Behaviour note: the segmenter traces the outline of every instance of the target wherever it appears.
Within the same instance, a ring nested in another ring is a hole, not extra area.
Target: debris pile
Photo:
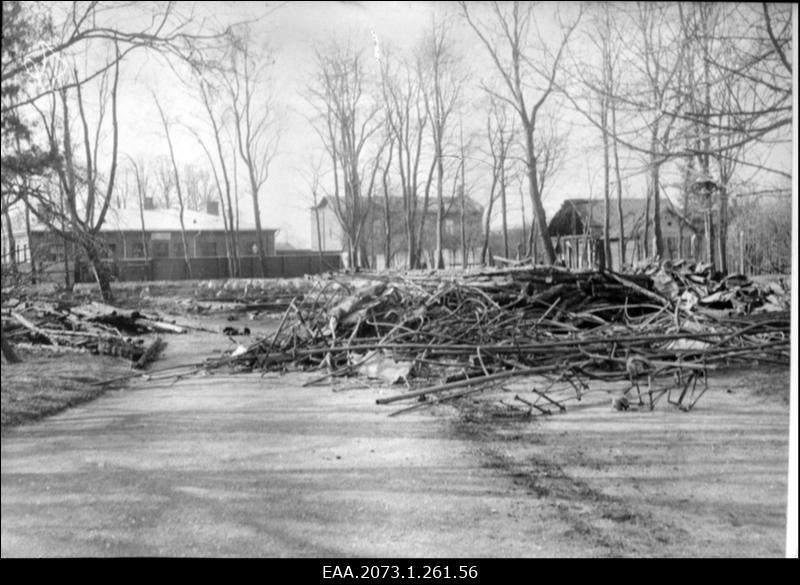
[[[678,271],[660,268],[677,289],[670,291],[649,275],[621,275],[609,271],[576,273],[553,267],[510,267],[448,279],[433,275],[319,279],[302,298],[291,301],[274,334],[233,355],[207,362],[207,369],[229,366],[238,371],[303,369],[321,372],[310,384],[357,374],[390,382],[405,381],[409,390],[377,401],[386,404],[406,400],[418,401],[405,411],[499,387],[513,378],[537,376],[570,384],[578,401],[588,389],[588,380],[627,380],[642,404],[653,407],[660,397],[675,389],[680,397],[674,404],[688,410],[704,391],[707,370],[735,362],[789,364],[789,313],[748,314],[736,305],[733,311],[705,310],[708,294],[693,304],[684,302],[688,292],[713,289],[716,284],[701,283]],[[545,389],[535,392],[535,402],[515,397],[543,415],[564,406]],[[727,292],[746,294],[747,286],[728,280],[723,285]],[[658,387],[653,381],[670,378],[672,386]],[[639,388],[646,379],[647,389]]]
[[[61,302],[27,301],[28,302],[7,303],[2,312],[2,326],[8,340],[16,345],[24,347],[28,346],[45,347],[55,351],[72,351],[115,356],[130,360],[134,367],[142,368],[156,359],[167,345],[159,336],[149,343],[139,335],[147,333],[186,333],[186,328],[166,321],[157,315],[143,314],[138,311],[125,310],[97,302],[78,304]]]
[[[722,317],[729,311],[741,315],[789,311],[791,300],[787,284],[782,280],[772,281],[760,286],[745,275],[733,274],[725,277],[712,273],[711,265],[702,263],[688,263],[682,260],[677,262],[665,261],[659,264],[651,264],[639,272],[651,277],[656,290],[687,310],[699,309],[710,315],[719,310]]]

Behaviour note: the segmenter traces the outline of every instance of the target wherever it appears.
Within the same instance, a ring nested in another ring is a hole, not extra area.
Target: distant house
[[[604,201],[595,199],[566,199],[556,214],[552,217],[548,226],[559,256],[568,267],[584,267],[599,263],[603,247]],[[665,197],[661,207],[661,227],[665,258],[696,258],[702,249],[702,222],[687,219]],[[641,259],[644,253],[645,221],[647,203],[645,199],[622,199],[626,263]],[[611,243],[611,266],[619,267],[619,252],[620,228],[617,201],[612,200],[609,221],[609,239]],[[652,219],[649,234],[651,255],[654,248],[653,243]]]
[[[142,259],[184,259],[183,241],[178,209],[153,209],[152,200],[145,200],[145,209],[141,211],[137,208],[116,209],[110,208],[100,229],[100,241],[103,253],[110,262]],[[30,231],[30,242],[25,229],[15,230],[14,236],[17,243],[17,261],[21,263],[29,262],[32,256],[38,266],[52,272],[65,270],[65,259],[70,270],[74,268],[73,262],[76,255],[71,243],[65,242],[44,223],[33,221]],[[217,202],[208,202],[205,212],[184,210],[184,225],[189,258],[225,257],[228,253],[223,218],[219,215]],[[238,252],[241,257],[254,256],[258,254],[255,222],[240,220],[238,234]],[[266,228],[262,231],[266,256],[275,256],[275,229]]]
[[[344,252],[347,248],[347,239],[336,214],[334,199],[325,196],[318,204],[310,209],[311,239],[313,250]],[[384,263],[386,232],[386,200],[382,197],[374,197],[369,209],[362,238],[362,247],[372,266],[382,267]],[[451,265],[461,262],[461,198],[446,198],[444,202],[444,225],[443,244],[446,264]],[[391,254],[390,265],[400,267],[406,265],[407,239],[403,197],[389,196],[389,214]],[[483,208],[467,196],[464,201],[465,222],[468,253],[475,259],[478,246],[481,242]],[[438,202],[433,196],[428,202],[422,246],[423,262],[432,265],[436,244],[436,226]],[[417,205],[417,230],[423,216],[423,202],[421,198]]]

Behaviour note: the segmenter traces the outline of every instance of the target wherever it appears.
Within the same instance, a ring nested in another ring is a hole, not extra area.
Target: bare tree
[[[423,145],[426,127],[430,119],[426,108],[419,68],[414,65],[398,61],[394,63],[390,55],[385,54],[382,61],[381,84],[387,125],[397,153],[397,166],[402,194],[407,254],[407,264],[409,268],[418,268],[420,264],[421,241],[424,234],[424,220],[427,213],[428,201],[428,192],[436,162],[435,156],[424,189],[425,196],[421,213],[418,207],[420,190],[420,165],[423,155]]]
[[[263,276],[267,274],[266,245],[263,234],[259,197],[262,189],[268,178],[271,163],[276,154],[280,136],[280,129],[276,104],[265,83],[268,69],[274,61],[269,54],[259,55],[253,53],[250,44],[249,31],[245,28],[240,36],[235,37],[230,54],[230,66],[224,76],[231,103],[238,154],[244,164],[251,194],[255,221],[258,252]]]
[[[681,31],[688,45],[687,74],[689,78],[690,107],[682,114],[690,155],[696,158],[699,167],[696,174],[699,180],[716,188],[704,190],[707,257],[722,273],[728,270],[727,245],[729,194],[737,168],[749,168],[789,178],[789,172],[765,166],[758,161],[758,145],[770,145],[790,140],[788,133],[781,130],[791,124],[792,68],[787,56],[791,51],[790,12],[777,5],[743,6],[697,4],[680,8]]]
[[[185,203],[187,208],[195,211],[204,212],[208,209],[207,204],[212,201],[212,195],[216,188],[212,174],[207,171],[205,166],[194,162],[187,162],[183,164],[182,171],[183,183],[185,194]]]
[[[433,141],[436,172],[437,212],[435,265],[436,269],[444,269],[443,247],[444,225],[444,161],[449,119],[458,102],[460,91],[467,77],[458,73],[459,64],[452,41],[449,36],[449,26],[447,21],[437,21],[434,15],[431,25],[431,29],[424,38],[419,53],[420,69],[424,79],[422,86],[426,110],[430,121]]]
[[[555,263],[555,254],[549,234],[542,198],[540,161],[536,149],[537,126],[543,107],[553,92],[561,65],[562,55],[569,39],[580,19],[580,15],[569,24],[562,27],[561,36],[554,48],[549,46],[539,31],[533,3],[491,3],[485,20],[473,16],[469,3],[461,1],[460,6],[462,14],[487,50],[502,79],[504,92],[496,92],[484,85],[485,90],[512,105],[520,117],[521,128],[525,141],[525,158],[527,167],[530,199],[533,207],[534,218],[547,264]],[[503,58],[508,51],[510,59]],[[534,46],[532,37],[536,37]]]
[[[486,135],[489,149],[488,153],[491,158],[492,174],[488,203],[484,211],[484,237],[481,255],[481,262],[486,266],[490,235],[490,224],[495,200],[499,198],[501,205],[501,214],[504,257],[509,258],[507,202],[508,171],[507,167],[510,149],[514,140],[514,125],[513,120],[509,120],[506,104],[493,97],[490,101],[491,105],[486,124]]]
[[[170,124],[158,99],[154,93],[153,97],[159,113],[168,145],[170,161],[173,173],[179,211],[179,218],[184,261],[187,277],[191,280],[192,274],[191,263],[189,257],[189,253],[190,255],[186,233],[184,217],[185,213],[185,199],[183,190],[181,180],[170,131]]]
[[[38,11],[38,19],[45,24],[32,41],[19,45],[11,58],[3,59],[0,79],[4,87],[24,84],[27,78],[37,78],[46,73],[49,78],[52,69],[83,55],[90,49],[101,53],[104,49],[114,57],[104,60],[88,60],[83,71],[56,76],[43,85],[35,84],[30,86],[24,99],[3,102],[0,112],[5,115],[20,107],[35,103],[42,98],[62,92],[74,90],[79,86],[98,79],[115,68],[131,52],[139,50],[151,50],[194,67],[200,66],[204,52],[221,47],[226,43],[231,26],[219,31],[206,27],[211,20],[197,17],[197,2],[186,3],[190,8],[175,1],[138,3],[122,2],[75,1],[50,4],[44,3],[25,3],[23,9],[32,13]],[[11,6],[23,3],[3,2]]]
[[[681,35],[670,31],[664,24],[670,17],[671,7],[643,2],[638,3],[634,18],[638,29],[639,41],[634,44],[640,66],[644,74],[644,81],[649,93],[647,112],[642,112],[649,132],[649,149],[648,206],[652,201],[653,210],[652,215],[653,237],[655,245],[654,253],[659,257],[664,256],[664,246],[661,228],[661,166],[670,155],[672,149],[670,143],[678,116],[674,114],[681,110],[684,97],[682,70],[686,45]],[[645,222],[644,253],[649,256],[649,221]]]
[[[232,277],[238,276],[240,271],[239,262],[238,222],[234,222],[234,206],[236,209],[236,216],[238,221],[238,193],[236,193],[236,207],[232,198],[232,190],[230,174],[223,147],[221,122],[214,111],[214,102],[218,97],[218,93],[206,77],[202,77],[199,82],[199,90],[202,103],[212,130],[218,162],[222,179],[221,182],[212,157],[204,142],[196,135],[197,139],[206,153],[209,163],[214,171],[217,182],[223,216],[227,213],[227,228],[229,235],[229,242],[228,246],[230,271]]]
[[[14,236],[14,230],[10,214],[10,209],[12,200],[9,196],[4,194],[2,198],[2,215],[5,220],[5,233],[7,241],[8,251],[8,262],[10,266],[10,272],[15,279],[18,274],[16,242]],[[7,258],[3,258],[4,265]]]
[[[610,238],[612,149],[613,153],[617,195],[617,216],[619,228],[618,249],[620,267],[625,263],[625,247],[624,216],[622,200],[622,183],[618,149],[619,145],[616,138],[617,116],[616,97],[618,93],[621,49],[623,42],[613,14],[613,8],[608,3],[595,6],[591,25],[586,32],[589,51],[600,55],[599,66],[593,67],[589,59],[581,59],[572,67],[582,82],[581,86],[589,91],[588,101],[598,103],[598,114],[592,119],[594,109],[590,106],[581,110],[600,130],[603,148],[603,193],[604,197],[603,240],[604,263],[611,268],[611,245]]]
[[[128,157],[131,165],[133,169],[136,186],[138,206],[140,218],[141,234],[142,252],[145,260],[150,260],[145,218],[144,213],[144,200],[148,192],[149,182],[149,174],[144,161],[137,162],[133,158]]]
[[[83,252],[94,274],[104,300],[112,303],[111,276],[102,259],[102,244],[98,237],[112,199],[117,169],[118,141],[117,99],[119,79],[119,49],[111,67],[114,76],[107,74],[108,68],[98,79],[98,107],[96,125],[92,133],[85,105],[84,84],[75,83],[73,92],[66,88],[58,89],[58,100],[53,93],[48,113],[37,105],[51,152],[62,152],[55,165],[59,201],[47,190],[33,190],[27,203],[31,212],[64,240],[71,242]],[[111,152],[105,173],[100,172],[101,160],[99,153],[101,136],[110,106]],[[80,129],[75,133],[81,138],[83,154],[80,160],[73,143],[72,112],[70,102],[71,96],[76,102]],[[72,75],[77,81],[80,77],[76,67]]]
[[[166,209],[170,209],[172,205],[172,193],[174,186],[174,180],[175,176],[169,156],[160,155],[153,160],[151,170],[157,182],[157,192],[160,196],[159,200],[153,197],[152,206]]]
[[[618,161],[618,145],[647,158],[650,203],[658,215],[662,188],[661,170],[672,161],[682,164],[684,213],[681,230],[689,219],[689,204],[697,200],[705,219],[706,257],[724,272],[727,268],[724,240],[727,236],[728,198],[738,170],[747,169],[789,179],[792,173],[773,164],[764,164],[764,153],[791,139],[788,128],[791,124],[791,11],[778,5],[718,4],[640,4],[630,9],[621,5],[609,5],[621,34],[625,38],[621,75],[615,75],[615,88],[604,88],[600,74],[587,81],[595,95],[608,97],[611,126],[603,130],[600,120],[566,93],[569,98],[602,132],[608,133]],[[661,222],[650,218],[649,206],[646,233],[659,231]],[[664,253],[657,234],[656,253]],[[618,111],[624,112],[621,124],[616,120]],[[617,176],[618,195],[623,181]],[[695,185],[694,198],[687,187]],[[650,236],[644,241],[649,250]]]
[[[321,258],[323,251],[323,234],[319,206],[321,202],[321,196],[322,192],[321,185],[322,167],[323,157],[311,159],[310,169],[305,179],[312,198],[312,208],[314,215],[314,224],[318,251]]]
[[[318,115],[313,124],[323,143],[332,167],[333,188],[330,202],[347,240],[348,265],[352,267],[362,266],[366,261],[361,248],[365,224],[372,213],[372,197],[381,155],[386,145],[386,140],[374,140],[383,123],[380,114],[380,104],[366,94],[368,82],[361,52],[349,46],[334,44],[326,48],[317,50],[317,71],[315,80],[309,87],[312,103]]]
[[[217,192],[220,206],[220,213],[223,220],[223,228],[225,233],[226,251],[226,256],[228,263],[228,274],[233,278],[237,277],[239,273],[239,265],[236,233],[235,235],[232,211],[232,205],[230,202],[230,183],[225,175],[227,202],[223,190],[223,186],[214,159],[205,143],[195,130],[191,130],[206,155],[210,168],[212,169],[213,177]],[[224,169],[224,159],[222,163]]]
[[[392,216],[390,186],[390,174],[394,149],[394,138],[389,138],[388,154],[382,175],[382,182],[384,197],[384,268],[388,270],[391,266],[392,252]]]

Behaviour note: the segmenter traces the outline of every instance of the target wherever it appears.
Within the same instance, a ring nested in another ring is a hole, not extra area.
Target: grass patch
[[[124,386],[124,382],[113,386],[93,386],[92,383],[126,375],[130,370],[128,361],[112,357],[73,353],[53,355],[42,352],[18,351],[24,363],[2,365],[0,380],[2,384],[0,392],[0,426],[2,430],[35,421],[62,411],[72,406],[90,401],[110,390]]]

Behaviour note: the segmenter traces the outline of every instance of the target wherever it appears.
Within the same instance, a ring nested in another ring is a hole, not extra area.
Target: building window
[[[217,256],[217,243],[214,241],[200,241],[199,246],[200,256],[205,257],[212,257]]]
[[[179,241],[173,244],[173,257],[184,257],[184,247],[183,242]]]
[[[47,257],[47,260],[52,262],[63,261],[64,259],[64,248],[61,246],[49,246]]]
[[[132,248],[132,257],[137,258],[144,258],[145,256],[144,244],[141,242],[134,242]]]
[[[160,258],[164,258],[169,256],[169,242],[165,241],[154,241],[151,243],[152,253],[153,257]]]

